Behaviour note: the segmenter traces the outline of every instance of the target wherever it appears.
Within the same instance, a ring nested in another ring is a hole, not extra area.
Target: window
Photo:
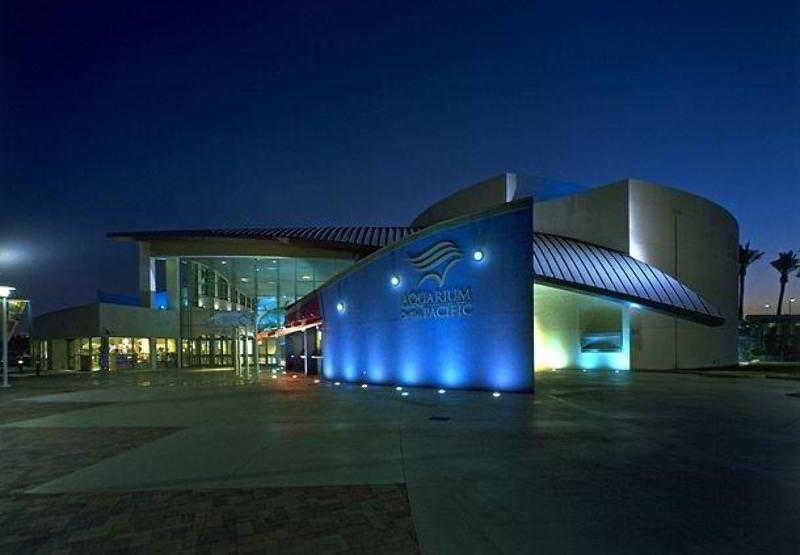
[[[214,294],[215,288],[215,273],[209,268],[201,266],[200,275],[200,296],[210,296]]]
[[[224,278],[220,276],[218,279],[217,286],[218,288],[217,297],[224,300],[229,300],[229,286],[228,281]]]
[[[622,308],[615,306],[592,306],[582,310],[580,314],[580,348],[583,353],[617,353],[622,351],[623,344],[622,329]]]

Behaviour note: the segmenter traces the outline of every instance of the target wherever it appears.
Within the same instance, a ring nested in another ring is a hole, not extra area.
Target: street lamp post
[[[789,316],[793,315],[792,314],[792,306],[796,301],[797,303],[798,299],[793,297],[793,298],[788,299],[787,304],[788,302]]]
[[[7,299],[15,289],[14,287],[4,286],[0,286],[0,298],[2,298],[2,335],[3,357],[3,378],[2,387],[6,388],[10,387],[8,380],[8,344]]]

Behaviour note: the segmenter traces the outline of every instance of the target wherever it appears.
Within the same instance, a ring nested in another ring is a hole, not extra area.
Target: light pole
[[[789,316],[793,315],[792,314],[792,306],[798,299],[793,297],[793,298],[788,299],[787,304],[788,302]]]
[[[4,286],[0,286],[0,298],[2,298],[2,337],[3,359],[3,378],[2,387],[6,388],[10,387],[8,380],[8,333],[7,310],[7,299],[15,289],[14,287]]]

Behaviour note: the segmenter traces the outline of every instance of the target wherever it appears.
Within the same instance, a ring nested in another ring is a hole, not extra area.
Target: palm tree
[[[740,322],[743,318],[745,279],[747,272],[749,266],[760,259],[765,252],[750,248],[749,242],[744,245],[739,245],[738,257],[739,267],[739,308],[738,313]]]
[[[780,289],[776,314],[779,316],[782,314],[782,306],[785,293],[785,289],[790,273],[800,268],[800,260],[795,252],[790,250],[785,252],[780,252],[778,258],[770,262],[770,265],[780,273]]]

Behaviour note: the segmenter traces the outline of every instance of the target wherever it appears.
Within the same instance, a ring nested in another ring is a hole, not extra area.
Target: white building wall
[[[534,197],[534,230],[570,237],[628,253],[629,244],[628,204],[629,200],[627,180],[581,193],[539,203]]]
[[[737,364],[737,266],[738,226],[734,218],[723,208],[699,196],[638,180],[629,180],[629,197],[630,255],[672,274],[721,310],[725,323],[722,327],[709,327],[645,310],[639,312],[633,323],[634,340],[633,367],[659,369],[683,369]]]
[[[737,358],[736,342],[737,330],[737,264],[738,226],[734,218],[723,208],[701,197],[640,180],[628,179],[575,195],[534,204],[534,230],[567,236],[619,250],[674,275],[720,309],[726,321],[724,327],[714,328],[689,322],[645,309],[633,312],[631,322],[631,367],[647,369],[683,369],[736,364]]]

